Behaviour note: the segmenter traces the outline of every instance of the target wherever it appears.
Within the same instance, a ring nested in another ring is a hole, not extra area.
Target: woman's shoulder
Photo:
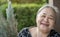
[[[27,27],[25,28],[24,28],[18,33],[18,37],[26,37],[26,36],[30,37],[29,28]]]
[[[28,28],[24,28],[18,33],[24,33],[28,32]]]
[[[56,32],[58,31],[52,30],[51,29],[50,36],[56,37],[60,37],[60,33]]]
[[[55,37],[60,37],[60,33],[59,33],[55,31],[55,34],[54,32]]]

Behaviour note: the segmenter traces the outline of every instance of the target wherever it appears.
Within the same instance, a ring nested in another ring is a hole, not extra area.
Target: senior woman
[[[47,5],[44,6],[38,10],[36,18],[36,22],[37,26],[35,27],[30,27],[32,28],[28,27],[23,29],[19,32],[18,37],[60,37],[60,34],[54,30],[54,26],[56,25],[56,20],[58,11],[56,10],[57,8],[53,6]]]

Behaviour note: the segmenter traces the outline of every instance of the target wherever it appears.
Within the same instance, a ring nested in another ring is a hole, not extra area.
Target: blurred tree
[[[7,0],[0,0],[0,5],[5,4]]]
[[[10,0],[14,3],[41,3],[46,2],[46,0]]]
[[[43,3],[44,3],[48,1],[49,0],[9,0],[12,1],[14,3],[40,3],[38,4]],[[0,0],[0,5],[3,4],[5,4],[7,0]]]

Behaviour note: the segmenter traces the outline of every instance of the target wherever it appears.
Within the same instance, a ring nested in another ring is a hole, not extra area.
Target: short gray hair
[[[56,13],[59,13],[59,11],[57,7],[52,5],[47,4],[45,5],[38,10],[37,14],[40,13],[41,9],[42,11],[43,9],[48,7],[53,9]]]
[[[56,11],[56,18],[57,16],[56,20],[56,22],[59,16],[59,9],[55,6],[47,4],[45,5],[38,10],[37,15],[41,12],[40,11],[44,9],[45,8],[52,8],[55,13]]]

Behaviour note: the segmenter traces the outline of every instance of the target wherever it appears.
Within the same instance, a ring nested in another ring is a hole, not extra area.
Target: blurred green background
[[[14,10],[15,18],[17,20],[18,24],[17,26],[18,32],[23,28],[25,27],[36,26],[36,22],[35,21],[37,12],[39,8],[48,2],[48,0],[9,0],[12,2],[12,6]],[[2,11],[5,18],[6,18],[6,9],[8,5],[8,4],[7,0],[0,0],[0,5],[1,11]]]

